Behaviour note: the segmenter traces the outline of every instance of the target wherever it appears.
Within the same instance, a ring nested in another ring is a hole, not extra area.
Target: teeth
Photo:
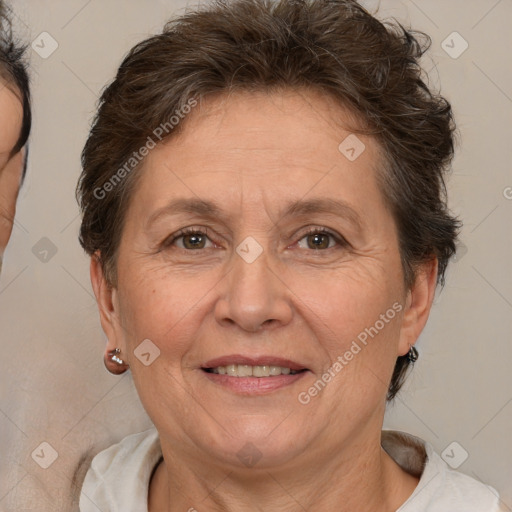
[[[234,365],[220,366],[210,370],[212,373],[232,376],[235,377],[248,377],[252,376],[257,377],[264,377],[284,375],[295,374],[299,372],[289,368],[271,365],[254,366],[238,364]]]
[[[253,374],[253,370],[251,366],[247,365],[238,365],[238,376],[243,377],[252,376]]]
[[[286,368],[282,368],[278,366],[269,366],[269,374],[272,376],[280,375],[280,374],[284,373],[283,370],[290,370]]]
[[[270,366],[254,366],[253,369],[253,376],[258,377],[266,377],[270,376]]]

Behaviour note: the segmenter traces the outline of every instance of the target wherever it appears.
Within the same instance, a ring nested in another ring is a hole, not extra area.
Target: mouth
[[[238,393],[249,395],[258,395],[270,392],[290,385],[303,377],[310,370],[297,362],[271,356],[255,358],[236,355],[213,359],[207,362],[200,368],[207,378],[214,383]]]
[[[307,369],[293,370],[291,368],[274,365],[258,365],[254,366],[245,364],[232,364],[225,366],[218,366],[214,368],[202,368],[205,372],[214,374],[227,375],[233,377],[254,377],[258,378],[269,377],[273,377],[283,375],[295,375],[302,372],[307,371]]]

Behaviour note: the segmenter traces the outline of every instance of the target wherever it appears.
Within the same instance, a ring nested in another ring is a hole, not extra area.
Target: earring
[[[119,365],[123,365],[125,364],[124,361],[117,355],[121,352],[119,348],[115,348],[114,350],[109,352],[109,355],[111,360]]]
[[[107,352],[104,357],[104,364],[107,370],[111,373],[115,375],[119,375],[125,372],[128,368],[128,366],[123,359],[118,356],[121,352],[120,348],[116,348]]]
[[[408,361],[411,363],[415,363],[417,360],[419,356],[419,354],[417,350],[414,345],[410,345],[410,349],[407,355]]]

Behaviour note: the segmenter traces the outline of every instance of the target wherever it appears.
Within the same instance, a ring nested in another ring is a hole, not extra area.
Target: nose
[[[255,260],[249,263],[235,252],[233,256],[233,266],[222,282],[223,287],[215,308],[215,317],[218,322],[225,325],[236,325],[247,332],[257,332],[263,329],[274,328],[288,324],[292,320],[293,311],[290,298],[294,295],[276,270],[271,267],[267,257],[266,250]]]

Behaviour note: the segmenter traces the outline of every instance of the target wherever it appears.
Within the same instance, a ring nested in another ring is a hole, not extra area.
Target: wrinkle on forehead
[[[131,204],[137,212],[135,216],[146,228],[154,216],[176,199],[195,199],[215,203],[223,208],[217,210],[219,220],[231,217],[224,225],[242,222],[242,216],[250,229],[264,228],[268,223],[262,221],[266,216],[272,226],[281,220],[282,212],[290,201],[320,199],[340,200],[357,212],[361,224],[370,224],[370,203],[379,208],[385,202],[375,177],[381,158],[378,143],[371,137],[365,137],[366,150],[356,161],[350,162],[338,149],[339,143],[351,133],[339,127],[337,119],[345,119],[345,111],[339,104],[334,111],[332,98],[326,95],[287,94],[281,97],[264,94],[241,93],[218,98],[197,115],[194,109],[186,120],[188,126],[178,135],[167,139],[150,152],[143,165],[142,175]],[[385,220],[380,216],[376,220],[379,225]],[[347,112],[347,119],[352,122],[351,114]]]

